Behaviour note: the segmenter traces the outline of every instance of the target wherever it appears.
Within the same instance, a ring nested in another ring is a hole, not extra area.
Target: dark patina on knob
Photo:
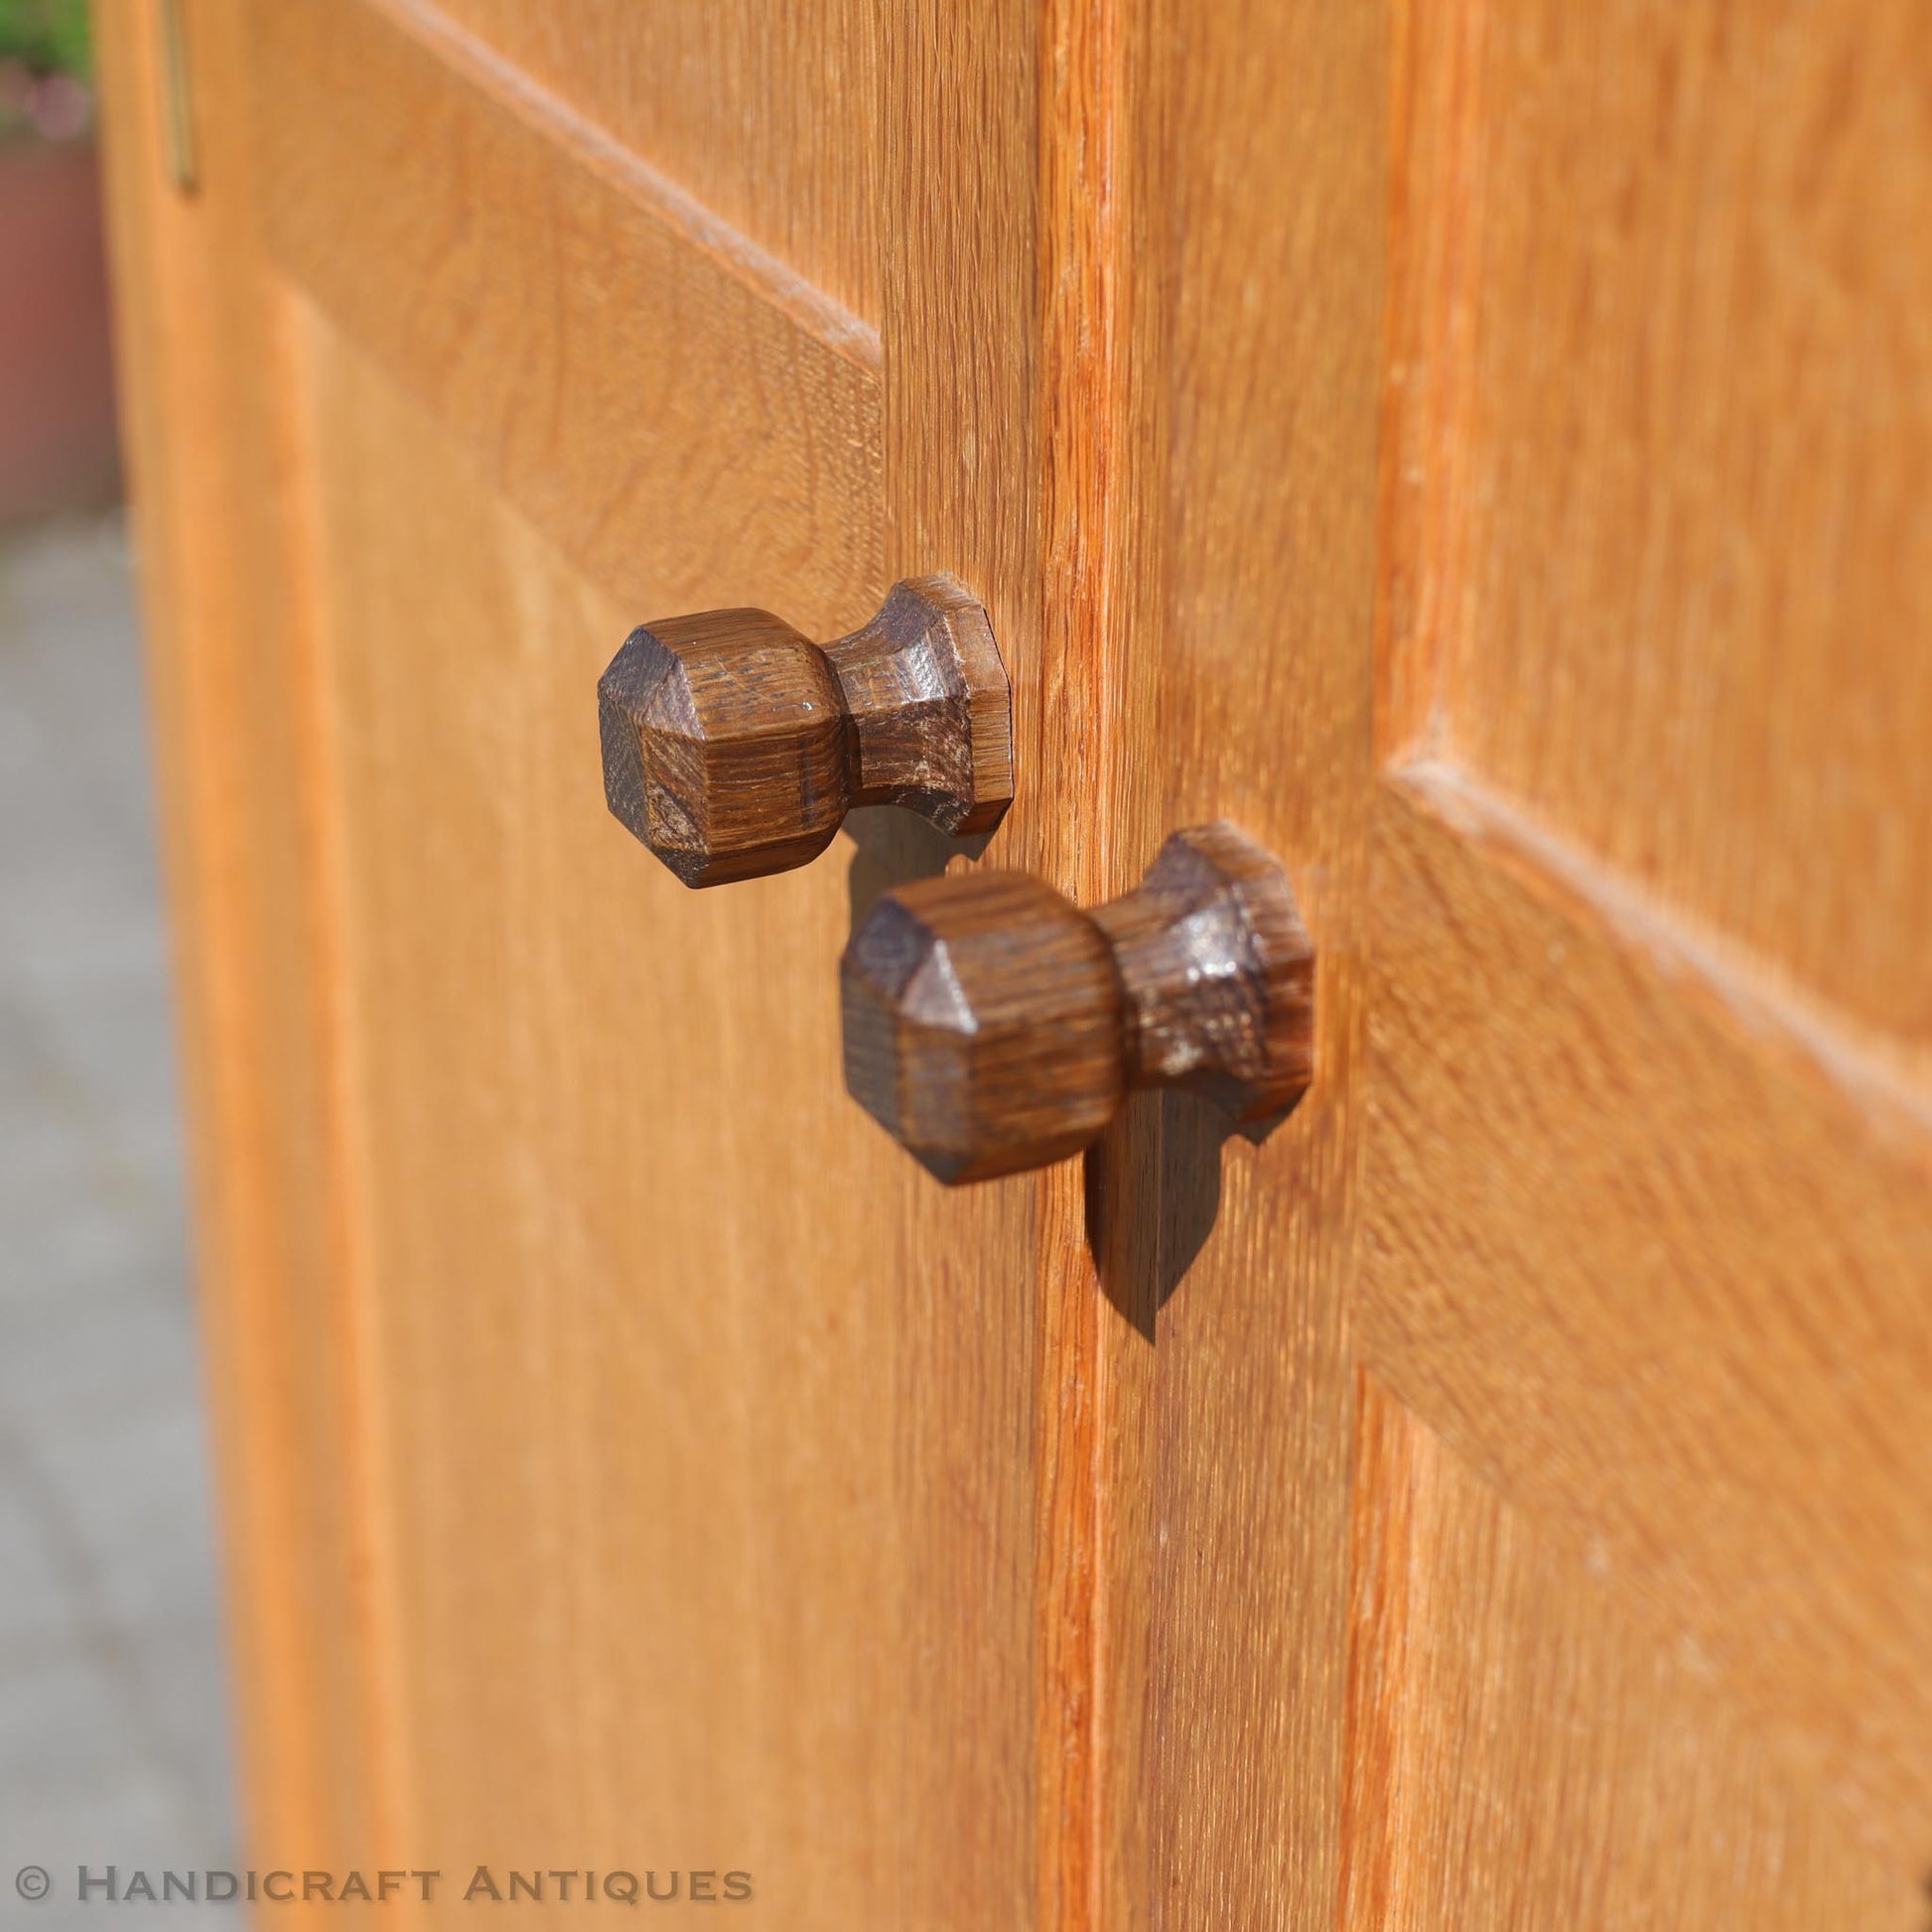
[[[1306,1089],[1311,1077],[1314,953],[1285,873],[1273,857],[1226,821],[1173,834],[1135,892],[1085,912],[1032,875],[984,873],[922,881],[884,895],[851,939],[842,962],[845,1073],[850,1092],[933,1173],[952,1184],[1043,1166],[1083,1149],[1099,1135],[1133,1087],[1181,1086],[1205,1094],[1241,1126],[1277,1117]]]
[[[1012,800],[1014,783],[1009,683],[983,607],[950,578],[930,577],[896,584],[874,621],[850,635],[820,646],[763,610],[728,610],[654,621],[633,629],[599,683],[605,788],[611,811],[690,887],[708,886],[796,868],[822,852],[854,806],[891,803],[913,809],[948,834],[964,837],[993,831]]]

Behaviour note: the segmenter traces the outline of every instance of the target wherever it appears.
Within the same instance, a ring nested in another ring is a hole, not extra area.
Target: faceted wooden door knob
[[[826,848],[853,806],[890,803],[908,807],[956,837],[991,832],[1010,805],[1014,786],[1009,683],[983,607],[949,578],[929,577],[896,584],[875,620],[851,635],[820,645],[765,611],[747,609],[712,612],[645,623],[631,632],[599,683],[605,789],[612,812],[690,887],[710,886],[800,867]]]
[[[938,1178],[955,1184],[1045,1165],[1087,1147],[1137,1086],[1190,1087],[1218,1103],[1237,1124],[1256,1124],[1279,1114],[1308,1087],[1312,1065],[1313,951],[1285,873],[1269,854],[1226,821],[1173,834],[1133,893],[1084,912],[1032,875],[988,873],[925,880],[884,895],[850,940],[842,964],[845,1074],[851,1093]]]

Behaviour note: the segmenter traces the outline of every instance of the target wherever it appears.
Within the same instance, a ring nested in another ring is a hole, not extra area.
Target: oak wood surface
[[[443,10],[534,83],[558,93],[576,112],[690,192],[705,207],[858,316],[876,325],[880,314],[878,12],[860,0],[781,0],[753,8],[696,0],[656,0],[648,7],[614,8],[605,0],[443,0]]]
[[[381,1433],[389,1535],[373,1566],[392,1606],[406,1845],[454,1869],[487,1855],[464,1849],[570,1843],[577,1864],[748,1869],[772,1923],[892,1920],[894,1875],[909,1845],[944,1823],[898,1803],[897,1754],[946,1753],[947,1732],[902,1733],[891,1687],[912,1674],[898,1612],[926,1499],[900,1487],[902,1325],[914,1322],[875,1217],[898,1160],[842,1101],[830,974],[816,997],[771,964],[794,951],[832,959],[847,911],[844,881],[822,868],[696,897],[641,857],[605,812],[583,702],[618,612],[497,500],[421,409],[312,317],[307,334],[333,696],[332,776],[346,862],[341,913],[361,1138],[352,1179],[380,1297],[371,1425]],[[450,592],[432,617],[418,595],[427,561]]]
[[[1580,1526],[1621,1587],[1654,1607],[1798,1764],[1856,1799],[1862,1827],[1911,1862],[1926,1799],[1924,1687],[1911,1665],[1932,1615],[1932,1455],[1915,1424],[1916,1393],[1932,1372],[1932,1220],[1921,1129],[1884,1125],[1734,1016],[1685,961],[1672,959],[1511,851],[1506,829],[1463,809],[1453,829],[1406,791],[1378,805],[1373,1063],[1360,1327],[1366,1359],[1469,1460],[1525,1506]]]
[[[876,333],[544,93],[521,84],[428,10],[376,0],[256,0],[249,21],[256,56],[254,111],[266,235],[275,260],[400,380],[429,402],[510,499],[599,584],[649,607],[653,552],[687,560],[686,609],[718,604],[717,584],[731,583],[735,601],[781,609],[811,635],[835,635],[876,608],[881,593],[878,352]]]
[[[347,1233],[337,1164],[346,1098],[335,1078],[340,963],[322,884],[328,859],[309,808],[318,767],[316,661],[305,549],[283,513],[305,464],[286,409],[294,355],[289,308],[259,266],[260,183],[252,165],[250,47],[237,8],[214,0],[194,10],[196,122],[204,185],[190,198],[170,185],[160,23],[153,5],[111,0],[97,18],[123,433],[137,509],[167,884],[174,909],[185,1084],[194,1136],[193,1187],[209,1401],[216,1430],[239,1774],[255,1844],[285,1846],[290,1863],[323,1865],[387,1841],[395,1792],[373,1605],[366,1585],[376,1475],[361,1419],[368,1336],[360,1282],[345,1271]]]
[[[1430,299],[1449,308],[1447,367],[1409,362],[1414,380],[1451,384],[1449,422],[1403,480],[1436,541],[1418,565],[1422,596],[1446,599],[1427,719],[1431,756],[1456,758],[1698,926],[1728,936],[1862,1026],[1922,1083],[1932,1071],[1932,982],[1919,936],[1932,930],[1932,877],[1921,841],[1932,807],[1923,732],[1932,711],[1932,655],[1904,643],[1932,632],[1932,252],[1900,241],[1932,230],[1931,50],[1914,0],[1873,0],[1826,10],[1667,0],[1581,10],[1561,0],[1513,0],[1469,9],[1415,8],[1424,33],[1460,34],[1462,54],[1424,40],[1420,85],[1460,63],[1463,97],[1410,157],[1411,220],[1454,227],[1432,269]]]
[[[960,1832],[958,1700],[905,1698],[905,1684],[944,1688],[933,1652],[952,1627],[1003,1669],[1032,1585],[996,1544],[1031,1492],[1000,1404],[1025,1383],[1032,1343],[991,1293],[948,1292],[957,1252],[908,1277],[879,1226],[904,1166],[841,1096],[833,973],[848,900],[836,874],[775,900],[762,886],[648,995],[662,918],[598,801],[582,703],[619,596],[689,609],[708,591],[715,535],[690,518],[725,423],[716,407],[650,425],[661,475],[687,466],[686,518],[640,543],[578,494],[588,417],[509,464],[465,398],[521,405],[515,380],[465,386],[394,350],[403,310],[378,293],[342,334],[256,250],[247,120],[280,22],[208,13],[195,77],[217,90],[208,151],[229,173],[193,210],[161,209],[141,142],[146,23],[130,15],[115,32],[129,69],[124,215],[160,294],[192,311],[184,331],[134,340],[161,459],[207,466],[246,513],[223,518],[219,491],[151,499],[164,537],[193,509],[165,671],[216,696],[218,713],[174,748],[198,794],[245,755],[247,773],[219,784],[189,884],[223,883],[281,967],[184,897],[223,979],[289,1015],[271,1050],[250,1053],[250,1011],[216,1009],[207,1063],[239,1096],[206,1133],[226,1215],[244,1219],[233,1300],[214,1304],[223,1364],[241,1351],[224,1450],[247,1503],[229,1509],[239,1581],[254,1851],[316,1863],[494,1856],[764,1866],[774,1924],[983,1922],[974,1891],[1008,1894],[1018,1865],[996,1830]],[[884,581],[834,588],[821,550],[771,542],[754,525],[730,541],[756,591],[833,630],[876,607]],[[245,328],[202,342],[175,225],[241,201],[217,244]],[[420,111],[438,76],[384,67],[381,20],[354,76],[370,122]],[[850,1252],[809,1203],[840,1134],[875,1169],[839,1184],[865,1252]],[[769,1089],[749,1115],[726,1097],[756,1083],[768,1045],[817,1116],[767,1137],[788,1103]],[[807,353],[736,365],[781,415],[814,383]],[[259,603],[238,609],[216,534],[245,532],[261,521]],[[465,147],[493,139],[502,109],[463,67],[450,84]],[[814,468],[835,539],[878,551],[833,465]],[[274,322],[259,395],[218,386],[221,350],[255,354]],[[609,579],[593,590],[501,498],[550,527]],[[817,1008],[768,963],[798,951],[825,961]],[[435,142],[383,186],[433,192]],[[293,1109],[287,1155],[254,1125],[264,1104]],[[793,1559],[809,1547],[851,1595],[826,1597]],[[264,688],[259,720],[222,687],[241,666]],[[598,982],[609,1024],[578,1029],[574,1000]],[[976,1413],[969,1369],[976,1346],[1000,1359]],[[923,1555],[883,1527],[902,1505],[915,1513]],[[712,234],[685,265],[675,238],[672,274],[712,274]],[[763,1657],[742,1640],[750,1604],[768,1618]],[[407,245],[391,261],[402,276],[446,260]],[[663,1102],[704,1092],[711,1128]],[[252,868],[236,879],[221,852],[241,833]],[[237,1141],[271,1170],[257,1198]],[[758,982],[764,1019],[726,991]],[[290,621],[303,650],[263,649]],[[237,462],[260,436],[280,462]],[[560,908],[591,921],[574,946]],[[540,1113],[562,1139],[529,1140]]]
[[[1926,1920],[1918,1886],[1870,1860],[1847,1815],[1809,1801],[1805,1786],[1738,1725],[1692,1653],[1631,1622],[1600,1565],[1525,1520],[1400,1402],[1369,1381],[1358,1410],[1353,1636],[1343,1926],[1409,1929],[1519,1926],[1662,1927],[1921,1928]]]
[[[1932,1243],[1923,1031],[1925,428],[1922,49],[1902,0],[1820,8],[1130,0],[909,0],[884,8],[201,0],[187,9],[206,185],[192,201],[165,187],[151,0],[103,8],[118,270],[185,970],[254,1839],[275,1858],[630,1856],[643,1818],[672,1863],[761,1866],[768,1923],[1078,1927],[1712,1922],[1733,1890],[1764,1923],[1892,1922],[1925,1869],[1931,1471],[1918,1439]],[[583,691],[634,611],[765,605],[815,638],[863,624],[893,581],[940,571],[983,598],[1012,678],[1018,796],[983,858],[1088,906],[1128,892],[1172,828],[1231,816],[1287,862],[1317,953],[1313,1086],[1260,1147],[1153,1095],[1132,1099],[1079,1163],[946,1191],[840,1097],[833,961],[881,893],[977,863],[862,814],[838,863],[694,898],[648,868],[603,812]]]
[[[1434,1484],[1434,1556],[1411,1549],[1409,1582],[1502,1645],[1449,1710],[1460,1772],[1416,1771],[1397,1847],[1370,1805],[1350,1823],[1396,1889],[1350,1886],[1368,1924],[1411,1923],[1474,1868],[1497,1873],[1482,1923],[1532,1923],[1559,1908],[1615,1922],[1710,1923],[1727,1881],[1768,1921],[1919,1923],[1909,1892],[1926,1868],[1922,1691],[1931,1465],[1909,1420],[1929,1362],[1923,1289],[1932,1261],[1926,1096],[1914,1035],[1921,954],[1923,664],[1910,645],[1927,577],[1917,475],[1927,459],[1922,311],[1897,248],[1932,163],[1923,117],[1900,106],[1923,63],[1892,9],[1547,8],[1404,9],[1395,54],[1378,742],[1357,1334],[1405,1441],[1422,1425],[1476,1477]],[[1537,1683],[1568,1656],[1600,1714],[1552,1758],[1540,1728],[1480,1720],[1490,1684]],[[1588,1828],[1628,1861],[1592,1878],[1550,1831],[1560,1768],[1626,1813]],[[1469,1556],[1495,1534],[1501,1497],[1525,1552],[1471,1609]],[[1682,1779],[1705,1850],[1665,1854],[1663,1795]]]

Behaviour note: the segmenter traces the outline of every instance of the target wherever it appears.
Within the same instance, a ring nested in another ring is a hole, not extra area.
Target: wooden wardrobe
[[[473,1866],[684,1872],[683,1914],[797,1932],[1923,1928],[1932,1863],[1932,25],[1901,0],[99,0],[120,338],[179,949],[251,1860],[264,1866],[443,1869],[440,1902],[384,1917],[470,1923]],[[595,687],[631,625],[666,613],[760,606],[817,639],[864,623],[894,581],[934,572],[983,602],[1012,681],[1016,802],[993,838],[949,866],[1034,872],[1085,906],[1133,886],[1170,831],[1227,817],[1284,861],[1317,952],[1314,1084],[1273,1134],[1229,1137],[1193,1102],[1140,1095],[1082,1159],[965,1188],[940,1186],[845,1092],[838,964],[857,909],[918,862],[889,812],[796,871],[690,892],[605,810]],[[693,1902],[689,1873],[733,1869],[752,1897]]]

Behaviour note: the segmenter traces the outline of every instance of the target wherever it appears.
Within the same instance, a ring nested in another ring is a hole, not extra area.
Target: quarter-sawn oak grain
[[[1926,665],[1928,49],[1912,2],[1242,0],[197,0],[181,9],[204,167],[193,198],[167,184],[156,0],[99,3],[125,372],[177,906],[253,1851],[279,1863],[409,1863],[511,1847],[624,1861],[646,1816],[678,1856],[757,1871],[746,1923],[1177,1932],[1208,1926],[1692,1925],[1729,1908],[1817,1928],[1918,1927],[1928,1842],[1928,1256]],[[1024,787],[994,855],[1084,906],[1127,892],[1169,826],[1233,817],[1290,866],[1316,950],[1316,1083],[1276,1134],[1204,1162],[1184,1106],[1130,1096],[1078,1162],[946,1190],[842,1094],[832,958],[878,894],[930,868],[902,815],[843,863],[692,897],[638,859],[600,799],[584,698],[622,613],[760,605],[816,639],[863,625],[895,580],[942,570],[983,600],[1006,656]]]

